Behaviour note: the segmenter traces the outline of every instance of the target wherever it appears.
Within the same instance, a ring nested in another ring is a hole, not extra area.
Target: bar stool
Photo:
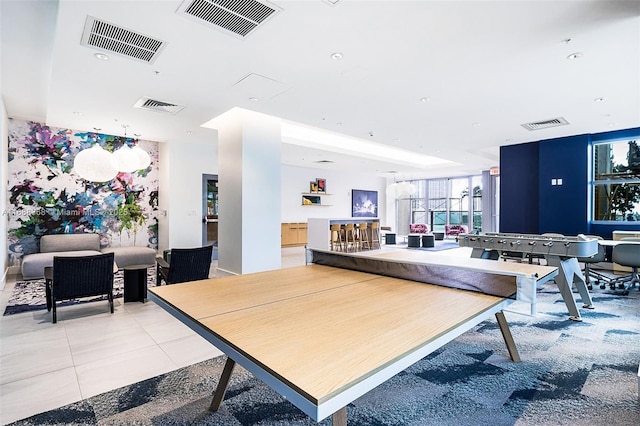
[[[375,249],[376,243],[378,249],[381,248],[380,231],[380,229],[379,222],[372,222],[371,225],[371,241],[372,249]]]
[[[344,251],[344,245],[342,227],[339,223],[330,225],[331,241],[331,251]]]
[[[354,251],[358,251],[358,244],[355,226],[353,223],[345,224],[345,251],[348,252],[350,244]]]
[[[360,245],[360,249],[363,250],[365,249],[365,244],[367,249],[371,249],[370,239],[368,229],[368,224],[367,222],[363,222],[359,224],[358,229]]]

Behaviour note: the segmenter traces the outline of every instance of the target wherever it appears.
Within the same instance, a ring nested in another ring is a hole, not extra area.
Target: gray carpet
[[[510,361],[496,322],[486,321],[360,398],[348,406],[348,425],[353,426],[405,426],[552,425],[640,425],[640,405],[638,401],[638,366],[640,362],[640,292],[635,288],[626,298],[600,289],[592,291],[596,310],[582,310],[583,322],[571,322],[556,285],[549,284],[539,290],[538,316],[534,317],[506,313],[523,361],[517,364]],[[50,425],[63,424],[86,425],[213,425],[240,426],[311,425],[315,423],[291,404],[241,368],[236,368],[223,407],[216,413],[208,413],[207,408],[224,363],[223,357],[207,361],[19,421],[13,425]],[[327,426],[331,421],[327,419],[320,423]]]

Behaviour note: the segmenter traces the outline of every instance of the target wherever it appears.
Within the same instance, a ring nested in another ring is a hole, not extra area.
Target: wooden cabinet
[[[281,246],[301,246],[307,244],[307,223],[281,223]]]

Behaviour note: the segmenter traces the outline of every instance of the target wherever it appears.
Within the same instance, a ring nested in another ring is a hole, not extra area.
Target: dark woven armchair
[[[56,302],[85,297],[106,295],[110,308],[110,312],[114,314],[113,293],[114,271],[114,253],[86,256],[73,256],[65,257],[56,255],[53,259],[53,268],[52,277],[46,281],[46,291],[47,309],[52,312],[52,322],[57,323]]]
[[[164,280],[165,284],[171,284],[192,281],[208,279],[212,258],[212,251],[213,247],[210,245],[205,247],[193,248],[175,248],[170,250],[168,262],[161,257],[156,257],[157,265],[157,276],[156,285],[161,285],[161,281]]]

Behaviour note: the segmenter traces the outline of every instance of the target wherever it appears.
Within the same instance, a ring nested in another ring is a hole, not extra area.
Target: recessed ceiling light
[[[601,102],[605,100],[605,98],[603,97],[597,97],[599,98],[595,98],[594,101],[595,102]]]
[[[190,131],[185,132],[189,135],[191,135],[193,132],[189,130]]]
[[[339,52],[336,52],[331,54],[331,58],[335,60],[339,60],[343,59],[343,54]]]
[[[608,125],[609,127],[613,127],[618,125],[618,123],[609,123]]]
[[[100,53],[96,53],[95,52],[94,57],[100,60],[108,60],[109,58],[106,54]]]
[[[471,124],[473,125],[472,126],[476,127],[480,126],[480,123],[476,122],[475,122]]]
[[[420,98],[421,103],[422,102],[426,102],[425,103],[430,101],[432,99],[429,97],[424,97]]]
[[[338,122],[337,124],[336,122],[337,126],[341,126],[344,124],[342,122]]]
[[[256,97],[251,97],[250,96],[249,101],[254,102],[258,102],[259,99]]]
[[[573,60],[574,59],[578,59],[582,57],[583,55],[583,53],[581,52],[575,52],[567,56],[567,59]]]
[[[77,116],[81,116],[82,114],[82,112],[76,111],[75,112],[74,110],[73,115]]]

